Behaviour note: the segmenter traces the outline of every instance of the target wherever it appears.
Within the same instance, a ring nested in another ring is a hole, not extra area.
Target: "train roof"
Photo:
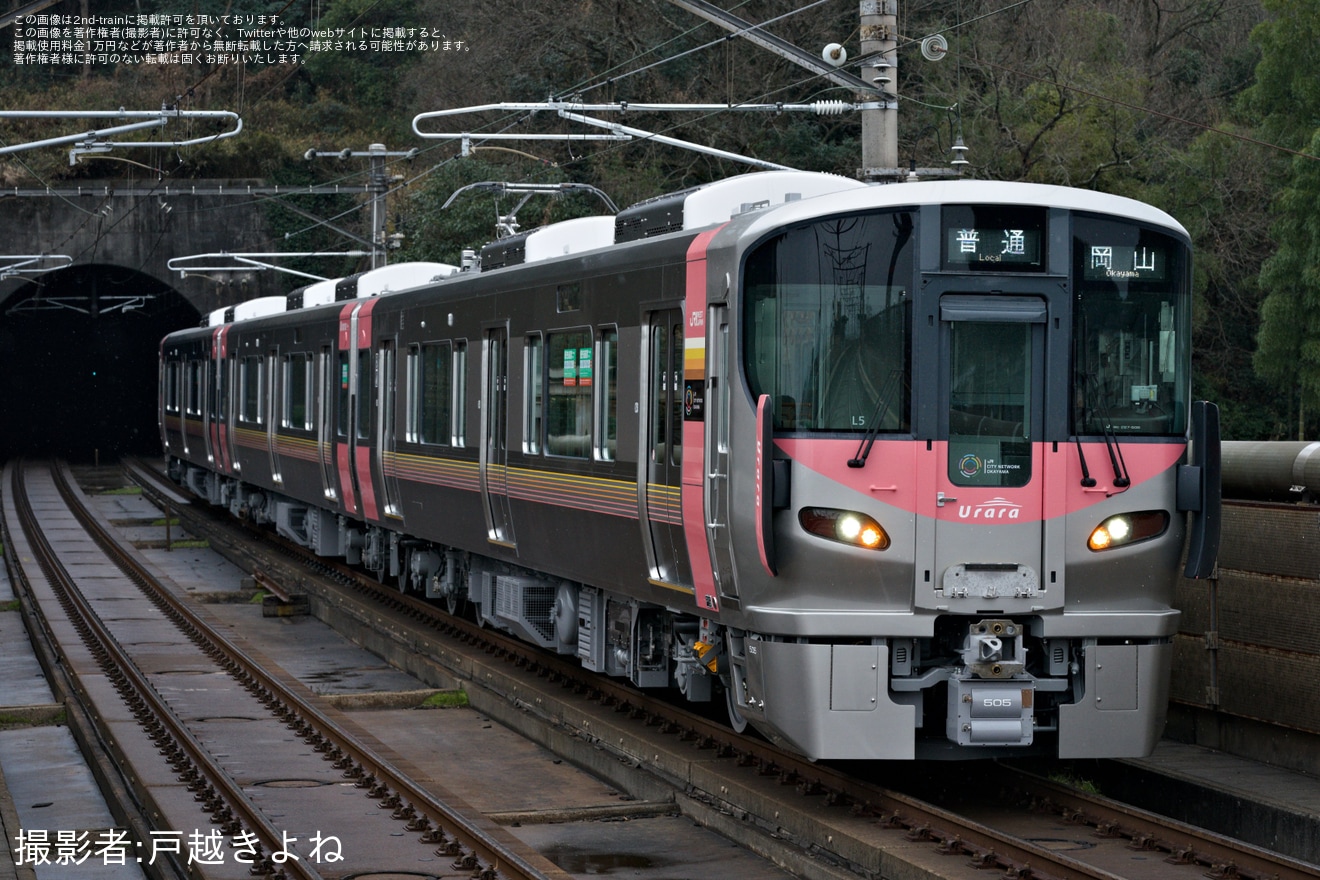
[[[735,176],[649,199],[625,209],[618,214],[574,219],[534,229],[488,243],[481,250],[480,271],[488,271],[596,250],[677,232],[707,228],[747,212],[852,189],[866,189],[867,184],[832,174],[798,171],[762,171]]]
[[[919,181],[877,185],[825,173],[794,171],[763,171],[740,175],[639,202],[616,215],[593,216],[564,221],[491,242],[484,247],[478,273],[608,249],[617,245],[679,232],[708,228],[753,211],[757,215],[745,228],[745,234],[756,235],[823,216],[887,208],[931,204],[1041,205],[1118,216],[1140,223],[1166,228],[1188,238],[1187,230],[1168,213],[1135,199],[1088,190],[1043,184],[978,180]],[[472,273],[447,263],[419,262],[395,264],[344,278],[314,282],[284,297],[266,297],[211,312],[206,321],[207,326],[411,289]]]
[[[350,300],[390,294],[430,284],[460,274],[459,267],[439,262],[410,262],[386,266],[343,278],[322,280],[297,289],[284,296],[263,297],[220,308],[209,312],[202,326],[214,327],[228,323],[290,311],[295,311]]]
[[[747,233],[754,235],[788,224],[808,221],[816,217],[891,207],[915,206],[925,204],[968,204],[1041,205],[1079,211],[1115,215],[1140,223],[1167,228],[1189,238],[1186,229],[1172,216],[1160,209],[1134,199],[1090,190],[1043,184],[978,180],[948,180],[908,182],[867,186],[865,190],[853,189],[832,196],[825,211],[819,203],[805,202],[789,205],[760,216],[748,226]]]

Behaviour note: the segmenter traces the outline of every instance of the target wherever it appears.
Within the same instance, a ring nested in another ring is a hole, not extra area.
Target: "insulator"
[[[812,106],[814,111],[817,115],[840,115],[853,106],[849,103],[841,100],[827,100],[815,102]]]

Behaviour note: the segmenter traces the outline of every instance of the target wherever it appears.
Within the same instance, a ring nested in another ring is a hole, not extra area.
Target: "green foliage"
[[[1260,48],[1260,59],[1255,69],[1256,82],[1242,96],[1240,106],[1247,117],[1259,121],[1263,136],[1285,146],[1297,148],[1310,141],[1313,131],[1320,123],[1320,77],[1315,76],[1320,67],[1320,0],[1264,0],[1263,6],[1271,16],[1252,31],[1253,42]]]
[[[1258,285],[1264,296],[1260,304],[1258,337],[1254,363],[1257,374],[1283,399],[1289,422],[1295,403],[1301,413],[1320,413],[1320,280],[1320,217],[1314,208],[1320,199],[1320,132],[1320,80],[1313,74],[1320,64],[1320,2],[1316,0],[1265,0],[1264,7],[1271,16],[1252,31],[1252,39],[1261,51],[1254,84],[1242,94],[1239,105],[1245,115],[1258,124],[1259,135],[1309,155],[1296,156],[1283,171],[1281,161],[1274,159],[1282,182],[1271,205],[1275,248],[1260,267]],[[1278,417],[1274,436],[1307,436],[1307,426],[1286,424]]]
[[[408,100],[402,85],[409,69],[420,62],[422,53],[346,50],[310,53],[305,64],[307,79],[314,84],[318,103],[326,106],[312,106],[313,114],[323,118],[332,113],[342,117],[361,116],[360,124],[369,120],[380,130],[382,138],[394,140],[404,136],[407,129],[404,121]],[[350,31],[361,28],[382,28],[416,24],[422,19],[413,0],[399,0],[386,4],[373,0],[339,0],[329,5],[316,26],[318,30]]]
[[[1073,789],[1088,794],[1097,796],[1101,795],[1101,791],[1096,783],[1071,773],[1057,773],[1049,775],[1049,781],[1061,786]]]
[[[1014,5],[992,0],[901,5],[903,35],[945,34],[951,42],[946,60],[928,63],[908,41],[898,51],[899,163],[943,166],[955,135],[964,136],[973,177],[1073,185],[1131,196],[1160,206],[1187,225],[1196,249],[1195,394],[1220,402],[1226,437],[1263,440],[1295,429],[1295,403],[1279,402],[1299,385],[1317,390],[1320,381],[1307,378],[1320,330],[1307,323],[1320,301],[1312,279],[1320,262],[1307,208],[1320,194],[1308,165],[1204,130],[1207,125],[1298,149],[1311,141],[1320,120],[1320,0],[1210,0],[1171,7],[1151,0]],[[404,247],[389,258],[459,262],[462,249],[495,239],[495,217],[514,208],[522,196],[469,192],[442,209],[455,189],[479,181],[583,182],[600,187],[621,206],[750,168],[651,142],[514,143],[459,159],[455,144],[417,140],[409,122],[424,110],[578,95],[585,101],[728,102],[851,100],[853,95],[662,0],[555,0],[517,4],[454,0],[337,0],[294,6],[257,0],[194,0],[186,14],[279,15],[283,23],[320,29],[427,26],[469,47],[459,52],[311,52],[300,67],[29,68],[11,63],[12,43],[0,42],[0,91],[12,109],[152,109],[174,101],[189,109],[233,109],[245,120],[241,136],[200,147],[87,157],[70,169],[66,150],[49,149],[0,158],[0,184],[18,186],[82,178],[255,178],[283,185],[342,183],[354,196],[291,196],[259,203],[277,251],[342,251],[363,246],[334,228],[366,236],[366,160],[302,159],[305,150],[423,149],[417,161],[389,165],[409,183],[389,196],[389,232],[405,233]],[[860,163],[860,122],[855,115],[819,118],[802,114],[632,114],[622,120],[637,127],[798,167],[853,176]],[[841,38],[857,59],[857,5],[836,4],[786,16],[766,29],[810,50]],[[491,114],[448,119],[433,130],[585,131],[553,114]],[[534,196],[518,212],[522,229],[605,210],[596,198]],[[767,21],[803,7],[801,0],[745,0],[722,5],[750,21]],[[48,123],[0,121],[0,142],[8,144],[56,135]],[[366,269],[366,260],[297,260],[290,267],[324,277]],[[181,12],[167,0],[139,0],[132,12]],[[122,2],[87,0],[91,14],[124,14]],[[306,282],[286,275],[289,289]]]
[[[1256,371],[1275,389],[1291,396],[1295,388],[1303,407],[1310,412],[1320,411],[1320,215],[1315,206],[1320,203],[1320,160],[1301,155],[1294,160],[1289,181],[1275,200],[1277,249],[1261,266],[1260,285],[1266,293],[1260,308],[1261,321],[1255,363]],[[1320,156],[1320,129],[1315,130],[1307,150],[1313,156]]]
[[[427,697],[418,708],[424,709],[443,709],[467,707],[470,703],[466,692],[462,690],[453,690],[449,691],[439,691]]]
[[[1178,174],[1171,174],[1147,198],[1162,206],[1185,225],[1198,248],[1194,262],[1193,395],[1220,404],[1222,434],[1229,439],[1267,439],[1279,436],[1283,424],[1272,408],[1278,397],[1253,371],[1252,362],[1260,297],[1257,275],[1261,258],[1274,247],[1266,207],[1275,184],[1270,162],[1260,147],[1216,133],[1204,133],[1177,156]]]
[[[304,195],[296,193],[296,187],[321,183],[327,166],[337,172],[354,174],[364,167],[366,160],[361,158],[305,160],[302,156],[293,157],[285,156],[267,177],[267,182],[294,189],[290,195],[265,199],[260,206],[275,244],[275,250],[300,253],[359,251],[370,248],[361,241],[347,241],[334,227],[362,230],[363,211],[360,199],[352,195]],[[369,258],[346,258],[302,257],[281,260],[281,265],[292,270],[326,278],[344,277],[370,267]],[[311,279],[284,273],[280,278],[287,291],[306,285]],[[349,183],[360,185],[360,178],[350,178]],[[331,223],[320,222],[316,218],[327,218]]]

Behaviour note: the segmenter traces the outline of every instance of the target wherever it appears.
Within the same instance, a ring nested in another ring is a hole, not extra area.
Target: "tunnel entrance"
[[[0,460],[22,455],[57,456],[74,461],[109,460],[124,454],[160,454],[156,409],[159,342],[169,332],[198,324],[200,313],[171,287],[143,273],[117,266],[89,264],[47,273],[17,289],[0,306],[0,379],[4,417],[0,421]]]

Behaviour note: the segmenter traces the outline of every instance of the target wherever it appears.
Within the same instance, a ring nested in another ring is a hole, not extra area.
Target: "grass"
[[[61,708],[57,712],[51,713],[41,710],[31,713],[0,713],[0,730],[28,728],[32,727],[65,725],[67,721],[67,712]]]
[[[170,546],[170,550],[181,549],[202,549],[209,548],[209,541],[205,539],[200,539],[196,540],[181,540],[172,542]]]
[[[152,521],[151,525],[157,527],[163,527],[167,525],[174,526],[179,525],[180,521],[176,516],[167,522],[164,518],[159,518]]]
[[[465,707],[470,704],[465,690],[448,690],[434,693],[421,703],[419,708],[428,709],[441,709]]]
[[[113,496],[118,495],[123,496],[142,495],[142,487],[138,486],[126,486],[102,491],[100,494]]]
[[[21,607],[21,603],[19,599],[15,599],[0,604],[0,612],[6,612],[19,611]]]
[[[1099,796],[1101,792],[1098,786],[1089,780],[1065,773],[1057,773],[1049,776],[1049,780],[1056,784],[1075,789],[1084,793]]]

